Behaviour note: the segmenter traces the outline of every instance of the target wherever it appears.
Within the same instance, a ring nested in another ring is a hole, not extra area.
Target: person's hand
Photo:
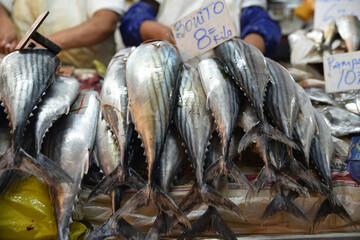
[[[145,20],[141,25],[139,31],[140,29],[140,34],[143,41],[154,40],[164,40],[168,41],[174,45],[175,45],[175,40],[172,34],[171,28],[156,21],[150,20]]]
[[[13,51],[14,51],[15,48],[17,44],[17,37],[15,29],[9,16],[5,9],[0,5],[0,20],[1,24],[0,29],[0,53],[7,54]]]
[[[264,54],[266,49],[265,41],[263,37],[259,34],[255,33],[251,33],[247,35],[242,39],[245,41],[254,45],[255,46]]]

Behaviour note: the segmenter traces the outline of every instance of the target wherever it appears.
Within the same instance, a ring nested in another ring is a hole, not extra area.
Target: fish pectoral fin
[[[216,234],[224,239],[237,239],[233,231],[229,228],[225,222],[221,217],[215,208],[214,208],[210,206],[204,214],[192,224],[192,226],[191,230],[186,230],[182,233],[178,239],[192,239],[200,234],[201,234],[207,231],[212,231],[216,233]]]
[[[142,240],[144,239],[144,235],[138,230],[137,229],[122,218],[118,221],[113,221],[109,219],[100,226],[98,227],[93,231],[86,237],[87,240],[91,240],[104,239],[110,237],[123,237],[127,239],[138,240]]]
[[[176,216],[177,220],[187,228],[190,228],[191,226],[190,222],[184,213],[176,204],[173,199],[166,194],[164,190],[163,190],[158,186],[154,185],[153,188],[151,196],[152,202],[154,204],[158,207],[158,209],[162,211],[171,216]]]
[[[237,205],[227,198],[224,197],[224,196],[208,185],[204,183],[200,188],[200,191],[196,191],[202,195],[198,197],[203,199],[203,203],[207,204],[216,208],[221,208],[229,212],[234,213],[235,213],[244,220],[244,216],[243,213]]]
[[[45,156],[40,154],[37,159],[34,158],[27,153],[21,148],[19,150],[19,154],[21,157],[20,163],[18,167],[21,170],[42,178],[48,183],[54,186],[59,183],[72,183],[74,182],[72,178],[59,166],[54,162]]]
[[[276,195],[267,207],[264,212],[261,218],[261,225],[268,218],[283,210],[288,213],[298,218],[300,218],[310,225],[310,226],[312,230],[312,225],[311,223],[301,210],[284,195],[281,189],[277,192],[277,194]]]
[[[331,194],[325,199],[318,210],[313,222],[314,226],[315,226],[325,219],[328,215],[333,214],[335,214],[342,218],[346,223],[354,228],[354,230],[357,230],[356,226],[354,222],[342,203],[338,200],[334,194]]]

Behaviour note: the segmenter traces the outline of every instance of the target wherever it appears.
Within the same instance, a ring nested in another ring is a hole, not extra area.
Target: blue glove
[[[155,12],[152,7],[148,4],[144,2],[140,1],[131,6],[124,16],[121,22],[119,29],[122,36],[123,41],[126,46],[138,46],[143,41],[141,37],[139,29],[142,23],[146,20],[155,20],[155,16],[156,16]]]
[[[268,56],[275,51],[275,49],[281,38],[281,30],[279,25],[276,21],[272,20],[266,11],[260,7],[254,7],[248,7],[243,9],[241,17],[241,38],[244,38],[247,34],[254,33],[260,34],[264,39],[266,48],[265,55]]]

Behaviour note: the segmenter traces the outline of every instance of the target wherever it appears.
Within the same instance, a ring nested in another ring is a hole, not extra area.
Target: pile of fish
[[[352,52],[360,50],[360,21],[358,17],[353,15],[346,15],[337,18],[336,20],[332,20],[324,23],[318,28],[313,29],[309,31],[303,30],[298,30],[288,36],[291,52],[291,64],[296,65],[315,63],[322,63],[322,56],[344,52]]]
[[[336,153],[332,128],[320,110],[315,109],[305,90],[295,82],[289,72],[278,63],[265,57],[257,48],[239,39],[232,39],[214,48],[216,58],[201,60],[197,67],[184,63],[175,47],[168,42],[158,41],[119,51],[113,58],[108,67],[100,94],[90,90],[79,91],[79,83],[74,79],[54,75],[58,64],[57,58],[46,50],[33,49],[9,54],[0,62],[0,95],[8,120],[1,114],[1,123],[9,123],[10,128],[0,125],[0,143],[1,191],[5,191],[24,171],[43,178],[48,182],[52,190],[58,229],[58,239],[68,239],[72,213],[81,185],[82,178],[87,171],[91,154],[95,155],[105,176],[94,188],[89,196],[89,201],[101,193],[111,193],[113,215],[91,233],[86,239],[101,239],[113,236],[119,236],[129,239],[157,239],[171,233],[175,229],[183,231],[179,239],[193,238],[211,230],[225,239],[237,239],[219,213],[219,208],[246,220],[246,216],[238,206],[220,192],[221,182],[230,178],[248,190],[246,201],[250,204],[254,195],[270,184],[275,196],[263,213],[262,221],[282,210],[308,223],[310,230],[330,214],[337,214],[350,225],[355,225],[346,209],[332,192],[331,171],[331,162]],[[194,185],[178,205],[169,195],[170,188],[179,170],[186,159],[190,160],[194,175]],[[124,219],[126,215],[148,205],[153,205],[159,210],[155,220],[146,236]],[[247,157],[244,150],[252,144],[265,164],[252,184],[233,160],[240,157],[246,161]],[[306,196],[311,192],[321,193],[325,199],[312,222],[293,202],[293,198]],[[136,136],[140,139],[145,155],[147,167],[147,176],[144,180],[131,165],[136,155]],[[186,215],[204,205],[208,206],[207,211],[191,224]],[[136,193],[121,205],[124,186],[135,189]]]

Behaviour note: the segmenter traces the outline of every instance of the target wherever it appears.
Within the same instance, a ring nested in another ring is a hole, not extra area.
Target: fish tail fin
[[[112,221],[109,219],[104,223],[93,231],[90,234],[86,239],[89,240],[94,240],[105,239],[109,237],[117,237],[119,236],[125,238],[125,239],[140,240],[144,239],[144,235],[138,230],[122,218],[118,221]]]
[[[310,225],[310,226],[312,230],[312,225],[311,223],[301,210],[284,195],[282,190],[280,189],[277,193],[276,195],[267,207],[264,212],[261,218],[261,224],[268,218],[283,210],[291,215],[301,219],[305,222]]]
[[[244,219],[243,213],[238,206],[211,187],[204,183],[200,186],[194,185],[193,187],[185,197],[180,205],[181,209],[186,213],[190,212],[194,208],[202,203],[212,206],[216,208],[221,208],[229,212],[235,212],[240,218]]]
[[[191,223],[190,222],[184,213],[177,205],[172,198],[171,198],[166,194],[164,190],[162,190],[159,186],[155,185],[153,185],[153,189],[151,199],[152,197],[152,203],[156,205],[158,208],[160,210],[171,216],[175,216],[179,222],[179,223],[183,224],[186,228],[190,228],[191,227]]]
[[[323,192],[322,190],[321,183],[314,177],[312,173],[308,170],[300,163],[294,159],[293,158],[291,159],[286,159],[283,165],[280,170],[283,172],[287,173],[288,175],[292,175],[297,176],[306,183],[307,186],[312,190],[319,193]]]
[[[253,183],[256,193],[256,194],[266,185],[271,182],[275,182],[276,183],[280,186],[282,186],[300,194],[308,195],[308,193],[307,189],[303,187],[295,180],[289,176],[283,173],[270,164],[271,165],[265,165],[257,176]]]
[[[325,219],[328,215],[333,214],[335,214],[342,218],[348,225],[354,228],[354,230],[357,230],[356,226],[354,222],[349,214],[343,205],[336,197],[334,194],[328,195],[328,196],[323,202],[318,210],[313,222],[314,226],[315,226]]]
[[[58,183],[72,183],[73,179],[57,164],[53,161],[45,156],[41,154],[38,155],[37,159],[34,158],[27,153],[21,148],[19,148],[19,152],[20,159],[17,168],[21,170],[29,173],[33,175],[41,177],[48,183],[54,186]]]
[[[124,185],[128,185],[137,190],[141,189],[145,186],[145,182],[132,168],[124,169],[123,165],[119,165],[115,170],[100,181],[93,189],[88,197],[87,201],[90,201],[101,193],[106,193],[118,186]]]
[[[14,150],[11,146],[1,157],[0,155],[0,170],[14,167],[15,163],[15,159],[14,157],[15,155]]]
[[[111,191],[111,196],[112,208],[112,212],[114,213],[121,207],[122,193],[122,187],[117,187]]]
[[[148,232],[145,238],[147,240],[155,240],[160,239],[160,237],[164,234],[168,233],[171,229],[171,228],[168,224],[167,217],[168,219],[168,215],[165,213],[161,211],[159,211],[158,215],[149,231]],[[172,219],[175,220],[175,218]]]
[[[254,191],[246,176],[231,160],[226,161],[225,162],[223,156],[219,159],[209,167],[207,169],[205,172],[205,182],[207,182],[211,180],[215,176],[221,175],[224,174],[230,177],[235,180],[235,181],[241,185],[246,187],[248,189],[247,198],[245,199],[251,199],[254,195]]]
[[[224,239],[229,239],[233,240],[237,239],[234,233],[225,222],[215,208],[210,206],[204,214],[192,224],[192,228],[186,230],[182,233],[178,239],[193,239],[198,235],[203,233],[207,231],[213,231],[220,237]]]
[[[257,138],[265,136],[267,137],[283,143],[290,147],[294,149],[299,150],[299,146],[293,141],[286,136],[285,134],[280,131],[276,129],[266,122],[259,122],[249,130],[247,131],[240,141],[238,148],[238,152],[241,152],[246,149],[246,148],[249,144],[257,139]]]

